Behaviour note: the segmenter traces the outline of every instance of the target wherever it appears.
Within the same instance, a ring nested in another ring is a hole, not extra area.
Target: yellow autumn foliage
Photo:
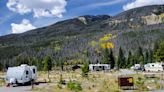
[[[108,34],[98,40],[101,42],[106,41],[107,41],[111,39],[112,35],[113,34]]]
[[[108,42],[106,43],[101,43],[100,46],[105,49],[106,48],[110,49],[108,48],[114,48],[114,44],[112,42]]]
[[[105,35],[101,38],[100,38],[98,42],[94,41],[92,41],[89,43],[92,47],[99,46],[99,47],[105,49],[106,48],[110,49],[108,48],[114,48],[114,45],[110,40],[117,37],[117,35],[107,34]]]

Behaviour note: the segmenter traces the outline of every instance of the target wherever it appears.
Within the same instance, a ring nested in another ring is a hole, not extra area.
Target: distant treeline
[[[114,55],[113,50],[114,49],[107,49],[109,48],[103,49],[101,49],[101,53],[94,52],[98,55],[95,57],[99,57],[102,59],[97,59],[96,62],[91,61],[90,57],[91,58],[92,57],[89,51],[90,50],[86,50],[81,54],[79,55],[82,57],[69,58],[71,57],[58,57],[52,56],[56,54],[54,53],[52,53],[48,55],[43,55],[42,58],[36,57],[30,55],[26,55],[24,54],[20,55],[13,59],[16,62],[9,62],[11,63],[5,62],[1,62],[0,65],[0,70],[6,69],[7,67],[12,66],[17,66],[21,64],[36,65],[38,69],[39,70],[43,70],[44,65],[44,61],[47,56],[49,56],[49,59],[50,57],[52,61],[51,66],[54,67],[59,67],[63,70],[64,67],[68,65],[74,65],[88,63],[100,63],[111,64],[111,68],[118,68],[116,69],[123,68],[129,68],[133,65],[135,64],[139,64],[143,65],[147,63],[157,62],[161,62],[164,61],[164,41],[160,42],[161,43],[156,42],[153,47],[155,48],[151,49],[148,49],[143,51],[142,47],[139,46],[137,49],[132,52],[133,51],[126,51],[120,47],[117,55]],[[128,53],[128,55],[125,55],[125,53]],[[50,49],[49,53],[51,51]]]

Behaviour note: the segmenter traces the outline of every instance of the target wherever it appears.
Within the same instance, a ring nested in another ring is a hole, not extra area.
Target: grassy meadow
[[[38,72],[38,82],[46,82],[50,81],[45,86],[35,86],[33,90],[33,91],[44,92],[125,92],[125,90],[120,89],[118,86],[118,82],[119,72],[117,71],[103,72],[91,72],[89,73],[87,78],[82,77],[81,75],[81,71],[79,70],[75,71],[51,71],[49,77],[50,75],[50,80],[47,77],[47,73],[45,72]],[[136,73],[138,74],[127,75],[123,75],[126,76],[133,77],[134,79],[134,90],[130,90],[130,92],[141,92],[146,91],[157,90],[161,88],[164,88],[164,82],[160,83],[161,82],[157,82],[163,77],[159,74],[158,74],[152,77],[149,77],[142,73]],[[76,83],[80,84],[80,88],[71,89],[67,86],[70,81]],[[61,84],[60,82],[61,80],[65,81],[66,84]]]

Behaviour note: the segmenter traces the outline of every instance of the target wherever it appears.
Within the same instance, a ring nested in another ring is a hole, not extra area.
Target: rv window
[[[103,70],[105,70],[105,66],[101,66],[103,67]]]
[[[35,74],[35,69],[33,69],[33,73]]]
[[[153,67],[155,66],[153,65],[152,65]]]
[[[28,71],[26,71],[26,75],[28,75]]]
[[[95,70],[95,66],[93,66],[93,70]]]

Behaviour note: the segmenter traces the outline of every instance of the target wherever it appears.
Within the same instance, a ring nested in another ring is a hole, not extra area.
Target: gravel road
[[[22,86],[18,87],[0,87],[0,92],[33,92],[29,90],[31,90],[31,86]]]
[[[4,87],[6,86],[0,87],[0,92],[37,92],[35,91],[31,91],[31,86],[29,85],[24,86],[22,85],[23,86],[9,87]],[[53,85],[51,84],[43,83],[39,83],[39,85],[36,85],[34,86],[40,88],[45,87],[49,85]]]

